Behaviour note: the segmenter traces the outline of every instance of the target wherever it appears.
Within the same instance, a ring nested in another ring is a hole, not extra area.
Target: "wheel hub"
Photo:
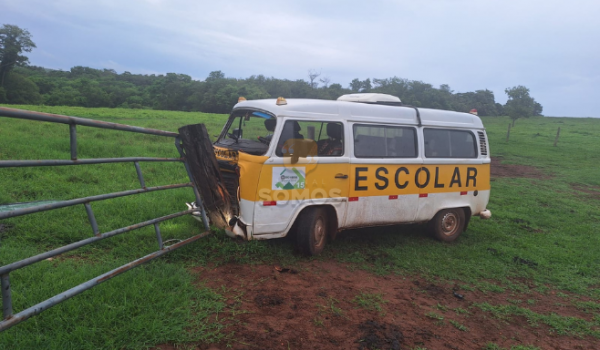
[[[315,246],[320,246],[324,240],[325,238],[325,226],[324,221],[320,218],[316,220],[314,230],[314,235],[315,241],[314,239]]]
[[[441,226],[443,234],[449,236],[453,235],[456,231],[458,227],[458,220],[457,216],[453,213],[447,213],[442,219]]]

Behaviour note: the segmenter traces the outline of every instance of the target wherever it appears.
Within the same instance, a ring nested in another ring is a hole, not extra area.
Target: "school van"
[[[480,118],[473,114],[405,106],[398,97],[381,94],[353,94],[341,96],[337,101],[305,99],[242,100],[234,106],[231,115],[214,145],[214,150],[225,182],[235,207],[227,234],[247,240],[279,238],[294,233],[299,250],[307,255],[319,254],[338,231],[352,228],[413,223],[428,223],[428,228],[437,239],[448,242],[456,240],[467,227],[473,215],[488,219],[492,214],[486,209],[490,194],[490,161],[487,136]]]

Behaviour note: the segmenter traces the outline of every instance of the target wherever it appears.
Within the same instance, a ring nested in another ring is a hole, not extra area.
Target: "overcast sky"
[[[74,66],[86,66],[142,74],[184,73],[202,81],[212,71],[221,70],[229,77],[243,78],[260,74],[285,79],[307,79],[308,69],[320,70],[323,76],[346,87],[352,79],[400,77],[435,85],[448,84],[456,93],[488,88],[494,92],[497,102],[504,103],[506,99],[505,88],[520,85],[528,87],[532,96],[544,106],[544,116],[600,116],[600,0],[513,0],[327,1],[147,0],[0,0],[0,24],[13,24],[29,30],[37,48],[29,54],[31,64],[50,68],[68,70]]]

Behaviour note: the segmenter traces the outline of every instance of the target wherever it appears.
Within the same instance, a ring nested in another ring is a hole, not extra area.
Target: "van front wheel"
[[[327,211],[322,208],[306,208],[298,218],[297,243],[297,247],[302,254],[308,256],[319,255],[323,250],[326,243],[328,232],[328,222]]]
[[[435,238],[441,241],[447,242],[451,242],[457,239],[464,230],[465,222],[465,217],[464,210],[460,208],[453,208],[449,209],[440,210],[430,222],[430,230]]]

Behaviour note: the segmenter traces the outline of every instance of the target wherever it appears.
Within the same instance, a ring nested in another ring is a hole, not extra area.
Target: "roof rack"
[[[357,93],[353,94],[348,94],[338,97],[337,101],[357,102],[361,103],[372,104],[386,105],[393,106],[402,106],[402,103],[399,97],[387,94],[373,93]]]

